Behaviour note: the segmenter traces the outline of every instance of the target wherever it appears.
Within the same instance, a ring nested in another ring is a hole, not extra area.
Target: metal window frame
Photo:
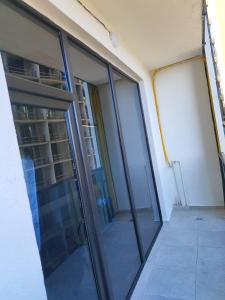
[[[222,102],[220,96],[220,82],[218,81],[216,63],[213,49],[212,36],[209,19],[206,1],[204,0],[203,0],[202,21],[203,32],[202,35],[202,51],[205,58],[204,65],[206,76],[207,82],[207,86],[209,94],[210,96],[210,89],[211,91],[210,83],[209,79],[207,75],[208,72],[207,67],[207,63],[205,47],[206,47],[206,35],[207,33],[209,37],[210,47],[210,51],[212,58],[213,67],[215,78],[216,84],[217,94],[219,101],[220,108],[220,112],[222,120],[223,122],[224,115],[224,111]],[[213,115],[213,109],[211,101],[210,100],[210,105],[212,117],[214,131],[217,145],[218,155],[219,162],[221,175],[224,200],[225,203],[225,157],[223,152],[219,152],[220,150],[219,142],[217,138],[216,127],[215,121]]]
[[[60,33],[60,39],[62,50],[64,62],[66,70],[66,75],[68,83],[69,88],[72,93],[73,97],[73,103],[72,108],[70,111],[70,117],[73,121],[73,123],[77,127],[73,129],[76,131],[76,150],[81,154],[77,158],[80,164],[79,172],[81,173],[80,176],[84,183],[82,187],[82,193],[86,194],[85,201],[83,201],[85,206],[86,218],[90,219],[89,230],[90,239],[92,239],[91,247],[93,252],[93,259],[95,267],[97,274],[97,283],[100,291],[101,299],[113,299],[111,287],[107,267],[105,262],[106,260],[103,253],[101,245],[101,239],[100,234],[98,230],[100,226],[99,221],[97,214],[97,209],[95,205],[95,197],[92,182],[90,168],[88,164],[87,155],[87,150],[85,146],[85,143],[81,118],[79,111],[79,105],[77,99],[77,95],[75,87],[74,89],[73,76],[72,69],[70,61],[69,50],[68,51],[69,44],[67,36],[65,32],[61,30]]]
[[[69,41],[71,41],[80,48],[84,50],[86,54],[91,56],[91,58],[101,62],[108,68],[108,73],[112,97],[120,143],[122,159],[123,159],[124,169],[129,196],[138,247],[141,260],[141,264],[128,293],[127,299],[129,299],[137,282],[146,260],[153,246],[162,225],[162,219],[155,177],[145,121],[140,93],[140,88],[139,83],[95,52],[82,42],[70,34],[63,30],[56,24],[25,3],[20,0],[1,0],[20,10],[26,10],[26,18],[38,19],[38,24],[43,23],[45,27],[50,27],[59,33],[59,38],[66,76],[69,87],[70,93],[53,88],[44,86],[37,92],[35,86],[31,87],[28,93],[26,86],[31,86],[33,83],[23,79],[12,79],[8,78],[9,83],[10,97],[20,99],[21,93],[27,101],[31,94],[38,97],[32,102],[35,104],[37,99],[40,107],[45,103],[48,107],[54,102],[53,106],[63,109],[68,110],[67,119],[71,131],[71,139],[73,146],[73,153],[77,167],[78,177],[80,185],[81,202],[82,210],[85,220],[85,225],[96,284],[100,299],[105,299],[109,300],[114,299],[104,252],[102,250],[98,218],[96,208],[94,204],[95,199],[89,167],[87,160],[87,153],[82,132],[82,124],[79,115],[76,91],[73,87],[72,77],[73,77],[68,50]],[[121,128],[121,122],[119,116],[116,94],[112,74],[113,69],[114,70],[133,82],[137,85],[142,120],[149,159],[153,179],[157,205],[161,223],[145,256],[144,255],[134,201],[132,192],[132,188]],[[25,87],[21,89],[21,84]],[[43,92],[39,91],[43,88]]]
[[[124,170],[127,182],[130,197],[131,207],[134,211],[133,214],[135,229],[137,236],[139,249],[142,263],[128,292],[127,299],[130,299],[135,287],[149,255],[154,244],[161,229],[162,225],[162,217],[159,200],[155,177],[150,149],[149,141],[148,141],[146,124],[144,116],[143,105],[141,100],[140,87],[138,83],[120,70],[118,68],[114,67],[110,64],[109,67],[110,78],[112,89],[113,97],[112,97],[114,104],[114,108],[117,120],[117,124],[120,138],[121,151],[123,158]],[[156,205],[158,209],[160,224],[156,232],[154,237],[147,250],[145,254],[142,243],[142,239],[140,234],[139,223],[135,206],[135,202],[133,194],[132,189],[131,179],[129,174],[128,159],[127,161],[125,146],[123,136],[120,115],[119,117],[118,99],[116,94],[116,90],[113,78],[113,72],[114,72],[120,75],[124,78],[131,81],[136,85],[138,96],[138,104],[140,108],[141,119],[144,132],[144,136],[147,149],[147,153],[149,162],[149,166],[151,171],[156,199]]]

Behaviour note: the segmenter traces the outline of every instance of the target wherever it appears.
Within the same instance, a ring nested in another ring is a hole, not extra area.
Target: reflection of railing
[[[36,72],[31,70],[27,70],[23,67],[25,66],[12,66],[8,65],[8,72],[10,73],[19,75],[32,77],[38,79],[47,79],[63,81],[65,80],[65,77],[63,72],[50,69],[49,72],[45,71],[40,71],[39,75],[38,77],[38,72]]]
[[[40,74],[40,78],[47,79],[60,80],[64,80],[64,74],[59,72],[54,71],[46,72],[41,71]]]
[[[36,183],[37,188],[42,188],[48,186],[52,184],[52,179],[50,178],[44,178],[46,179],[37,180]]]
[[[47,158],[45,157],[37,157],[39,158],[34,158],[33,160],[34,164],[36,167],[39,166],[44,165],[50,163],[50,161],[48,157]]]
[[[71,174],[67,173],[62,173],[64,172],[57,174],[56,175],[56,180],[60,180],[72,177],[73,176],[72,172]]]
[[[25,71],[24,67],[18,67],[12,66],[8,66],[8,71],[11,73],[13,73],[21,75],[25,75]]]
[[[70,159],[69,153],[68,152],[64,152],[66,153],[54,154],[53,157],[54,162],[60,161],[63,160]]]
[[[46,138],[43,136],[31,136],[29,137],[22,137],[23,144],[38,143],[46,142]]]
[[[64,134],[51,134],[50,136],[51,140],[56,141],[60,140],[64,140],[67,139],[66,135]]]
[[[47,117],[49,119],[64,119],[64,113],[56,111],[49,111]]]
[[[31,120],[44,119],[44,114],[40,112],[14,112],[14,116],[16,120]]]

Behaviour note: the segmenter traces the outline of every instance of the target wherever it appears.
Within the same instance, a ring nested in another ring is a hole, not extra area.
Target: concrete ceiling
[[[82,2],[102,20],[116,33],[118,33],[125,42],[149,69],[154,69],[201,53],[201,45],[202,27],[201,20],[202,0],[112,0],[83,0]]]

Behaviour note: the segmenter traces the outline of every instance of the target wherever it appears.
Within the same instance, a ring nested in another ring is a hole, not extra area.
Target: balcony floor
[[[132,296],[131,300],[225,300],[225,210],[222,208],[197,208],[183,209],[174,209],[170,222],[164,224],[156,242],[148,259]]]

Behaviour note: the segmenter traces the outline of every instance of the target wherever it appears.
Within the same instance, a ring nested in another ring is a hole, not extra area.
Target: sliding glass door
[[[146,254],[161,224],[159,213],[159,209],[157,205],[157,197],[156,192],[148,148],[140,101],[137,84],[133,81],[113,70],[113,78],[118,116],[119,117],[125,152],[130,179],[131,186],[138,222],[140,235],[144,252]]]
[[[66,127],[65,111],[56,109],[17,104],[13,104],[12,107],[19,145],[29,201],[33,222],[36,240],[40,254],[48,299],[52,300],[71,299],[97,299],[97,295],[87,243],[86,233],[83,226],[83,215],[80,205],[80,196],[75,165],[71,153],[69,138]]]
[[[29,203],[37,246],[40,256],[48,300],[98,299],[97,291],[87,235],[87,228],[84,222],[84,213],[81,196],[81,188],[78,173],[77,163],[75,159],[72,138],[75,134],[68,125],[68,113],[73,101],[71,93],[68,91],[58,31],[34,19],[24,11],[12,5],[12,1],[0,1],[0,38],[1,56],[3,60],[12,108],[13,117],[16,130]]]
[[[87,299],[122,300],[129,296],[149,250],[161,224],[156,190],[137,83],[131,80],[114,70],[112,66],[75,40],[62,30],[57,29],[46,21],[42,22],[21,7],[21,3],[15,6],[12,1],[2,0],[0,4],[0,49],[7,81],[24,174],[36,241],[40,256],[48,299],[53,300]]]
[[[108,72],[107,65],[97,60],[84,50],[71,43],[70,48],[70,61],[72,66],[74,87],[77,95],[77,101],[79,105],[79,113],[82,125],[82,131],[91,178],[95,201],[94,205],[99,225],[100,239],[105,255],[105,259],[112,288],[114,299],[120,300],[125,299],[141,264],[140,254],[139,252],[133,219],[123,166],[121,151],[114,110]]]

